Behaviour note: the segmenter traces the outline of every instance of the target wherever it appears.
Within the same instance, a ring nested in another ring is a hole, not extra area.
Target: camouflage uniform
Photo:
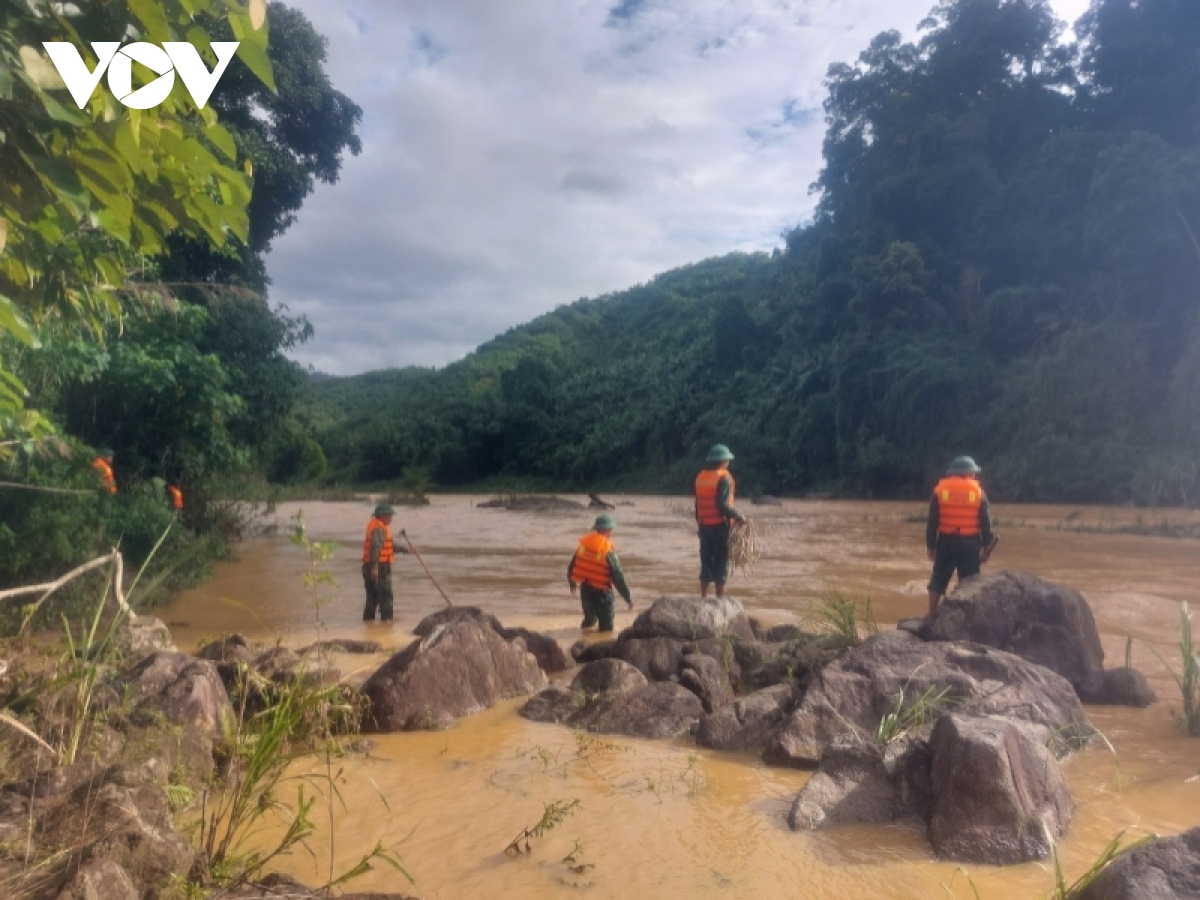
[[[391,563],[378,563],[385,540],[385,531],[381,528],[373,532],[370,550],[370,562],[364,563],[362,569],[366,594],[366,603],[363,615],[364,622],[374,620],[378,606],[381,621],[389,621],[393,619],[393,595]],[[407,547],[400,545],[394,545],[394,553],[408,553]],[[378,576],[373,582],[370,576],[372,565],[377,566]]]
[[[722,478],[717,487],[716,504],[727,522],[717,525],[698,525],[700,560],[700,582],[724,582],[728,581],[728,547],[730,531],[729,520],[740,518],[737,511],[730,503],[731,487],[728,478]]]
[[[599,632],[610,632],[614,630],[615,614],[615,597],[613,588],[602,590],[584,582],[579,585],[580,598],[584,617],[581,627],[588,628],[599,624]],[[609,552],[606,559],[613,585],[627,603],[631,603],[631,593],[627,585],[621,564],[615,552]],[[567,572],[569,584],[574,584],[573,574],[576,557],[572,556]]]

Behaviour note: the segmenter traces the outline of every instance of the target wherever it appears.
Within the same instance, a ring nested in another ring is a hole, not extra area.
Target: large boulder
[[[525,651],[520,642],[508,643],[486,624],[467,617],[436,628],[427,637],[417,640],[395,655],[367,680],[361,691],[368,701],[367,726],[383,732],[441,728],[454,719],[480,711],[506,699],[532,693],[545,685],[545,677],[533,656]]]
[[[1077,900],[1178,900],[1200,897],[1200,828],[1195,828],[1178,836],[1153,840],[1120,855],[1101,871],[1097,877],[1077,895]]]
[[[1014,655],[981,645],[923,641],[907,632],[890,630],[873,636],[815,674],[802,702],[770,742],[762,755],[768,763],[815,768],[826,748],[840,735],[853,734],[866,741],[874,740],[884,716],[896,711],[902,696],[906,707],[929,692],[935,695],[945,691],[940,707],[929,712],[935,716],[951,709],[965,714],[1006,716],[1045,726],[1065,742],[1087,740],[1094,734],[1071,684],[1057,674]]]
[[[932,846],[940,857],[960,862],[996,865],[1009,865],[1043,858],[1064,834],[1073,814],[1073,805],[1059,764],[1046,744],[1050,732],[1041,726],[988,716],[981,717],[951,713],[939,719],[931,738],[932,803],[927,828]]]
[[[1000,649],[1047,668],[1065,677],[1085,702],[1099,702],[1103,697],[1104,655],[1092,611],[1083,596],[1076,589],[1044,581],[1026,573],[999,571],[965,579],[946,599],[926,624],[922,636],[933,641],[968,641]]]
[[[57,896],[56,900],[140,900],[140,894],[132,880],[122,867],[113,861],[106,859],[90,860],[80,866],[72,878]]]
[[[708,638],[741,637],[748,640],[754,640],[753,631],[741,603],[731,598],[664,596],[656,600],[650,608],[639,614],[631,626],[621,633],[620,640],[639,638],[668,638],[693,642]]]
[[[701,720],[695,734],[697,744],[711,749],[735,752],[762,750],[794,703],[795,692],[791,684],[779,684],[734,700]]]
[[[730,682],[727,668],[715,659],[694,649],[683,654],[679,675],[679,684],[691,691],[700,699],[706,712],[711,713],[725,706],[734,696]]]
[[[904,737],[883,745],[847,735],[839,738],[824,753],[816,772],[799,793],[789,813],[789,823],[793,830],[815,829],[841,825],[888,822],[902,818],[927,816],[931,800],[931,755],[927,743],[919,737]]]
[[[413,629],[413,633],[418,637],[429,637],[438,627],[454,622],[469,620],[489,625],[498,633],[504,628],[495,616],[475,606],[448,606],[423,618]]]
[[[139,662],[124,679],[128,695],[137,708],[155,713],[178,725],[196,727],[215,739],[221,737],[226,723],[232,721],[233,713],[229,698],[215,663],[177,652],[157,651]]]
[[[475,606],[451,606],[438,611],[422,619],[413,630],[414,634],[422,638],[430,636],[437,628],[453,622],[472,621],[488,626],[505,640],[510,642],[521,640],[523,649],[533,655],[544,672],[553,673],[570,668],[570,661],[556,640],[549,636],[523,628],[505,628],[497,617]]]
[[[897,798],[884,762],[883,749],[877,744],[866,743],[852,737],[838,741],[827,750],[818,769],[800,791],[789,812],[788,823],[793,830],[813,829],[848,824],[889,822],[898,817]]]
[[[44,841],[77,849],[81,867],[108,873],[104,883],[121,887],[121,880],[110,866],[98,866],[104,861],[122,869],[143,900],[165,896],[172,887],[175,875],[189,872],[197,852],[187,839],[175,831],[166,795],[160,786],[147,782],[143,771],[117,768],[106,775],[102,784],[87,783],[77,788],[68,800],[52,812],[44,822]],[[88,815],[79,814],[82,809],[88,809]]]
[[[667,739],[688,731],[704,716],[703,706],[695,694],[679,685],[667,682],[658,682],[627,690],[606,691],[593,698],[578,712],[568,720],[569,724],[592,732],[620,734],[648,738]]]

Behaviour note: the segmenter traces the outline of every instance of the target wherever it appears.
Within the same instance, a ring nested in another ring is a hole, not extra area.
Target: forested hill
[[[1076,28],[1078,44],[1066,46],[1049,7],[1039,0],[960,0],[936,7],[915,45],[890,32],[879,35],[855,64],[829,70],[824,162],[814,222],[789,234],[782,253],[717,258],[667,273],[629,291],[568,305],[497,338],[446,369],[379,372],[309,384],[305,412],[337,478],[376,482],[424,469],[442,486],[499,477],[576,487],[621,486],[683,491],[709,443],[730,443],[744,490],[910,497],[924,491],[950,457],[967,451],[982,461],[992,493],[1005,499],[1192,503],[1200,492],[1200,84],[1200,4],[1190,0],[1099,0]]]

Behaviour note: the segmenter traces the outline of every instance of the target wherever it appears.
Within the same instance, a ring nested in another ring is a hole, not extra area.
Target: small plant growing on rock
[[[1055,885],[1047,900],[1076,900],[1095,880],[1107,865],[1119,856],[1132,850],[1154,839],[1156,835],[1147,835],[1127,845],[1123,844],[1127,830],[1122,830],[1115,836],[1081,876],[1069,885],[1057,850],[1057,846],[1047,831],[1046,838],[1050,844]]]
[[[858,646],[864,637],[878,632],[878,626],[873,617],[870,598],[849,596],[836,590],[823,595],[810,609],[804,620],[812,625],[826,643],[838,649],[848,649]]]
[[[906,704],[906,694],[911,683],[911,678],[901,690],[894,710],[882,717],[875,740],[881,745],[889,744],[929,721],[941,710],[951,702],[949,687],[937,690],[936,686],[930,686],[910,704]]]

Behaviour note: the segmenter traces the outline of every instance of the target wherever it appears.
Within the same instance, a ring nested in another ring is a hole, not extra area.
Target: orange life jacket
[[[949,476],[942,479],[935,488],[934,492],[938,500],[939,519],[938,526],[939,533],[949,535],[976,536],[980,535],[979,514],[985,496],[983,490],[976,480],[960,476]]]
[[[113,471],[111,467],[104,458],[99,457],[94,460],[92,465],[93,469],[97,472],[109,494],[115,494],[117,491]]]
[[[695,479],[695,501],[696,517],[700,525],[708,526],[725,524],[726,520],[717,503],[717,491],[721,480],[727,478],[730,484],[729,506],[734,502],[735,483],[732,475],[725,469],[705,469]]]
[[[575,556],[572,574],[574,580],[588,584],[597,589],[606,590],[612,586],[612,578],[606,558],[614,546],[611,540],[598,532],[593,531],[581,538]]]
[[[166,489],[173,508],[177,511],[181,511],[184,508],[182,491],[174,485],[168,485]]]
[[[368,523],[363,549],[363,563],[370,563],[370,553],[374,532],[380,528],[384,529],[385,537],[380,552],[378,562],[390,564],[394,557],[394,546],[392,536],[388,525],[378,518],[374,518]]]

